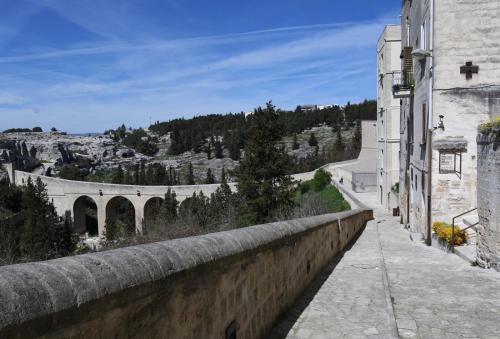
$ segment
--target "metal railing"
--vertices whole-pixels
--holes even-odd
[[[398,72],[394,72],[393,75],[393,82],[392,86],[393,92],[397,92],[405,90],[412,90],[414,86],[413,76],[413,72],[411,71],[405,70],[407,71]]]
[[[455,247],[454,243],[455,227],[455,220],[458,218],[477,210],[477,208],[475,208],[470,210],[469,210],[453,217],[452,220],[452,224],[451,243],[451,249],[453,253],[455,252],[454,247]],[[461,232],[465,232],[466,230],[475,226],[479,224],[479,222],[476,222],[476,223],[465,228],[461,230]]]

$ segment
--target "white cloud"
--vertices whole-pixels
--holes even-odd
[[[25,103],[29,100],[25,97],[13,92],[4,92],[0,91],[0,105],[16,105]]]

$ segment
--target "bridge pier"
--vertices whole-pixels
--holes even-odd
[[[106,214],[106,204],[100,203],[98,203],[97,208],[98,229],[98,234],[100,238],[103,238],[105,235]]]
[[[135,212],[135,222],[136,232],[137,234],[141,234],[143,233],[143,229],[142,224],[144,217],[144,209],[145,205],[141,202],[137,202],[139,203],[134,204]]]

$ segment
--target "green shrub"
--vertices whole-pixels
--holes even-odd
[[[488,134],[492,132],[494,130],[499,130],[500,128],[500,117],[495,117],[497,118],[493,119],[490,121],[480,124],[479,129],[480,133],[484,134]]]
[[[302,195],[306,193],[310,190],[311,186],[311,185],[310,181],[305,181],[307,182],[302,182],[299,186],[300,193],[302,194]]]
[[[331,174],[323,169],[318,169],[320,170],[317,170],[312,181],[312,187],[314,191],[318,192],[322,191],[325,187],[331,183]]]

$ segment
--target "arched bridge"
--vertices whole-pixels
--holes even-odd
[[[106,218],[116,213],[117,203],[121,200],[132,206],[135,217],[135,227],[137,232],[142,233],[142,226],[147,206],[156,200],[163,199],[169,188],[176,194],[177,200],[181,202],[190,197],[195,193],[203,192],[205,195],[209,195],[217,190],[220,184],[204,185],[170,186],[150,186],[122,185],[88,182],[74,181],[37,175],[12,169],[12,165],[6,165],[11,182],[17,185],[25,185],[30,177],[33,182],[39,177],[46,186],[48,195],[60,216],[70,213],[74,221],[76,229],[85,229],[85,200],[95,205],[97,212],[97,227],[99,236],[104,236]],[[231,189],[235,190],[235,184],[230,184]]]

